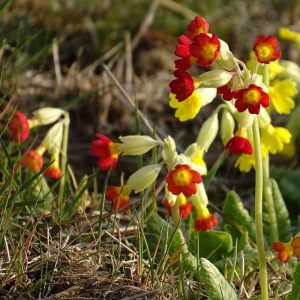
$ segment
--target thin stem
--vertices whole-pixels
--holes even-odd
[[[264,244],[263,227],[262,210],[263,183],[263,174],[262,161],[261,150],[260,135],[257,117],[255,117],[253,125],[253,129],[254,147],[256,167],[255,192],[255,219],[256,233],[257,247],[259,259],[260,282],[261,290],[261,300],[268,300],[268,288],[267,273],[265,253]]]
[[[271,234],[272,242],[278,241],[279,240],[277,219],[275,211],[273,198],[270,179],[269,174],[269,155],[267,155],[267,157],[263,159],[263,181],[264,197],[267,203],[267,208],[269,213],[271,228]]]

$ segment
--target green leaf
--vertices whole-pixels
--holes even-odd
[[[293,276],[293,284],[291,293],[286,297],[286,300],[299,300],[300,298],[300,263],[298,263]]]
[[[271,179],[271,184],[272,192],[274,207],[275,212],[278,226],[279,240],[285,242],[289,241],[291,238],[291,225],[288,211],[280,191],[277,182],[273,179]],[[271,243],[271,229],[270,218],[267,206],[264,200],[264,210],[263,215],[265,236],[270,245]]]
[[[227,193],[227,194],[223,208],[223,212],[226,217],[222,223],[222,227],[227,229],[234,236],[232,237],[237,237],[241,236],[241,232],[248,232],[250,238],[255,239],[255,226],[253,218],[250,216],[249,212],[245,209],[243,203],[238,195],[235,191],[231,191]],[[231,222],[225,221],[226,219],[230,220]],[[239,227],[239,230],[235,229]],[[232,222],[235,226],[230,223]]]
[[[158,242],[159,244],[156,257],[162,259],[165,257],[172,257],[172,260],[178,261],[173,265],[178,267],[179,259],[180,255],[182,255],[182,261],[183,269],[188,272],[197,273],[197,262],[195,256],[192,255],[188,248],[183,235],[180,229],[177,229],[174,235],[174,228],[168,223],[164,220],[156,213],[152,213],[146,222],[148,235],[147,240],[149,247],[153,250],[157,247]],[[166,249],[168,249],[168,253],[164,253]]]
[[[197,253],[197,243],[198,239],[197,235],[199,234],[199,256],[202,257],[210,258],[210,260],[214,261],[218,260],[227,255],[232,250],[233,246],[232,239],[230,234],[224,231],[200,231],[198,234],[196,231],[192,231],[189,243],[189,247],[194,255]]]
[[[216,267],[209,261],[204,258],[200,258],[201,269],[201,273],[204,284],[205,285],[205,289],[209,296],[213,300],[233,300],[240,299],[230,284],[226,280]]]

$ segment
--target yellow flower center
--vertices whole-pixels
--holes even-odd
[[[257,47],[257,51],[260,57],[263,58],[268,58],[272,53],[272,49],[269,45],[265,44],[263,44]]]
[[[183,186],[189,185],[191,180],[192,175],[191,174],[188,170],[183,169],[179,170],[174,174],[174,181],[176,185]]]
[[[203,205],[202,205],[198,208],[197,213],[197,218],[201,220],[206,219],[208,219],[210,217],[210,213],[208,209]]]
[[[213,44],[211,44],[207,45],[207,46],[203,48],[202,53],[203,58],[207,61],[208,61],[212,60],[215,54],[217,47],[217,46]]]
[[[120,148],[118,143],[110,143],[109,146],[110,152],[112,156],[116,158],[117,157],[118,157],[121,152]]]
[[[186,197],[181,193],[177,196],[177,201],[179,206],[183,206],[186,205],[187,201]]]
[[[248,104],[257,104],[259,101],[261,97],[260,92],[255,89],[250,89],[249,91],[245,92],[244,96],[243,99],[244,97],[244,102]]]

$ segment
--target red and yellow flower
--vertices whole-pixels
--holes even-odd
[[[235,136],[230,139],[226,144],[225,146],[225,150],[229,149],[229,151],[235,155],[236,155],[241,151],[245,154],[251,155],[253,151],[252,146],[250,142],[247,137],[247,130],[245,127],[241,127],[235,134]]]
[[[274,251],[278,252],[278,256],[277,256],[279,260],[285,263],[288,262],[291,256],[294,255],[298,258],[300,258],[300,237],[298,236],[297,236],[293,238],[291,242],[284,243],[279,241],[277,242],[273,242],[272,245]]]
[[[190,39],[193,39],[198,35],[202,33],[207,34],[209,29],[209,25],[207,21],[202,17],[200,16],[196,16],[194,20],[190,22],[186,34]]]
[[[183,101],[193,94],[194,91],[196,87],[198,87],[200,83],[198,79],[196,78],[192,78],[187,72],[179,70],[174,70],[174,74],[177,79],[171,81],[169,85],[171,92],[171,93],[176,95],[176,99],[180,102]]]
[[[98,166],[104,171],[110,168],[111,167],[112,172],[115,168],[117,164],[119,155],[120,155],[121,151],[118,143],[114,143],[107,137],[101,134],[96,134],[97,140],[92,141],[91,146],[91,154],[99,158],[98,161]]]
[[[229,101],[236,97],[235,96],[236,92],[231,90],[232,85],[232,81],[230,81],[225,85],[217,88],[217,90],[218,94],[222,95],[223,100]]]
[[[181,219],[182,218],[186,218],[190,213],[192,209],[192,205],[187,199],[183,193],[180,193],[177,197],[176,202],[178,202],[178,206]]]
[[[16,111],[10,120],[8,124],[8,128],[10,132],[11,131],[13,140],[23,142],[28,138],[30,130],[29,122],[26,116],[26,115],[19,111]]]
[[[129,198],[131,191],[126,184],[122,186],[108,186],[106,190],[106,194],[105,195],[107,200],[112,201],[113,205],[113,208],[118,211],[123,211],[128,209],[129,207]]]
[[[262,35],[257,38],[254,44],[253,49],[257,58],[258,62],[266,64],[268,64],[272,61],[274,61],[281,57],[281,53],[277,48],[279,44],[277,39],[276,37],[272,35],[268,36]]]
[[[166,176],[167,187],[170,192],[175,195],[179,195],[181,192],[184,196],[189,197],[196,193],[197,189],[197,185],[195,184],[202,182],[202,178],[201,175],[197,172],[191,169],[192,168],[188,165],[182,164],[178,164],[174,169],[168,172],[167,177]]]
[[[204,33],[200,33],[199,35],[195,36],[193,42],[190,46],[190,51],[191,55],[197,58],[197,62],[200,66],[205,67],[207,67],[211,65],[216,59],[219,53],[220,49],[220,42],[217,36],[218,35],[213,34],[211,37],[208,35]]]
[[[206,231],[211,229],[218,224],[218,221],[216,217],[210,213],[207,207],[203,205],[202,205],[198,207],[197,211],[197,215],[194,222],[194,227],[196,231],[201,231],[199,230]]]
[[[244,112],[247,108],[249,112],[253,114],[259,114],[260,110],[260,104],[264,107],[268,107],[270,102],[269,95],[262,90],[262,88],[254,84],[252,84],[247,88],[241,89],[236,92],[235,94],[235,98],[237,98],[236,103],[235,101],[235,106],[239,112]]]
[[[24,154],[21,160],[21,165],[31,171],[35,173],[37,173],[42,169],[43,165],[43,159],[38,150],[34,151],[35,150],[30,150]]]
[[[63,174],[62,173],[59,164],[59,149],[57,148],[55,148],[51,156],[51,159],[52,163],[44,172],[44,176],[49,177],[56,180],[62,177]]]

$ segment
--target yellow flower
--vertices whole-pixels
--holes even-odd
[[[279,61],[277,60],[275,61],[273,61],[269,63],[269,79],[272,80],[277,76],[284,72],[284,67],[280,65]]]
[[[289,143],[285,144],[284,144],[283,148],[279,153],[284,156],[289,158],[293,158],[291,157],[295,156],[296,151],[295,140],[294,136],[293,135]]]
[[[270,97],[273,105],[276,111],[281,114],[289,114],[291,110],[295,107],[295,103],[293,99],[291,97],[295,96],[297,93],[296,83],[290,79],[286,79],[284,80],[276,80],[272,82],[270,87],[269,94]]]
[[[203,106],[209,103],[215,98],[216,94],[216,89],[214,88],[199,88],[193,92],[191,96],[190,96],[184,100],[179,102],[176,98],[175,94],[170,93],[170,101],[169,103],[171,107],[176,109],[175,116],[177,118],[182,122],[192,119],[197,115],[200,110],[201,106]]]
[[[278,32],[280,37],[283,39],[294,42],[300,42],[300,33],[292,31],[286,27],[280,27]]]
[[[271,154],[275,154],[278,152],[283,150],[284,144],[288,144],[291,140],[292,135],[291,134],[286,128],[280,127],[274,127],[270,124],[263,128],[262,131],[262,143]]]
[[[250,155],[248,155],[244,154],[240,155],[236,161],[235,166],[236,167],[238,167],[241,172],[249,173],[248,172],[253,168],[251,167],[255,167],[255,159],[254,152]]]

